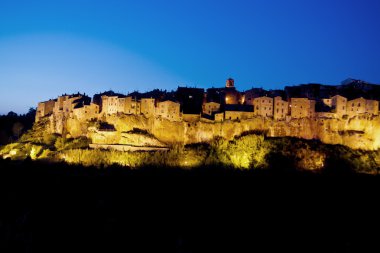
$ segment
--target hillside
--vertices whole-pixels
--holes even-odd
[[[379,119],[352,120],[348,122],[334,122],[327,120],[321,128],[318,121],[298,121],[274,126],[272,122],[260,118],[250,121],[214,123],[199,122],[193,125],[189,123],[164,121],[157,122],[135,116],[121,115],[106,118],[107,124],[96,122],[87,122],[82,132],[74,128],[75,124],[71,123],[67,130],[66,136],[51,133],[51,122],[48,118],[35,124],[32,130],[23,135],[19,142],[2,147],[0,154],[3,158],[22,159],[30,158],[36,160],[59,162],[64,161],[68,163],[102,167],[116,164],[132,168],[138,168],[147,166],[192,168],[213,166],[240,169],[263,169],[329,171],[358,172],[362,173],[377,174],[380,167],[380,153],[368,137],[373,132]],[[141,151],[135,152],[116,149],[89,149],[90,144],[112,144],[117,147],[138,147]],[[327,125],[331,128],[320,133],[326,143],[316,139],[311,134],[312,127],[323,130]],[[345,146],[338,142],[352,143],[352,145],[360,145],[361,149]],[[158,149],[155,151],[142,151],[154,147]],[[301,129],[297,122],[303,122]],[[291,134],[296,137],[284,137]],[[330,131],[336,135],[329,136]],[[359,139],[363,141],[354,142]]]

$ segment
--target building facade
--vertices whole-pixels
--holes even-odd
[[[289,104],[288,102],[283,100],[280,96],[278,96],[274,98],[274,111],[273,116],[275,120],[285,120],[287,115],[288,115],[289,109]]]
[[[51,100],[47,101],[38,103],[37,109],[36,112],[35,121],[38,122],[41,118],[51,114],[53,113],[56,102],[56,100]]]
[[[254,110],[254,115],[256,116],[269,117],[273,117],[273,98],[267,97],[257,97],[259,98],[255,98],[253,102]]]
[[[169,100],[163,102],[159,102],[157,105],[156,111],[156,115],[169,120],[174,121],[179,121],[181,120],[180,109],[180,104]]]
[[[219,111],[220,109],[220,104],[215,102],[208,102],[203,104],[203,110],[202,110],[204,114],[212,115],[214,113]]]
[[[291,118],[297,119],[300,118],[310,118],[315,117],[315,102],[314,100],[310,100],[306,98],[291,98],[290,102]]]

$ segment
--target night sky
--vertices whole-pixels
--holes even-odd
[[[286,85],[315,82],[327,84],[337,84],[349,77],[365,80],[374,83],[380,83],[380,0],[246,0],[216,1],[198,0],[168,1],[64,0],[30,1],[0,0],[0,115],[12,111],[24,113],[38,102],[54,98],[63,93],[84,92],[90,95],[110,89],[125,93],[136,90],[145,91],[157,88],[170,90],[182,86],[200,87],[223,86],[226,78],[233,77],[238,90],[260,87],[271,89],[282,88]]]

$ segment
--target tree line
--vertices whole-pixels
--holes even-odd
[[[35,108],[30,108],[26,114],[18,114],[12,111],[5,115],[0,115],[0,145],[5,145],[16,141],[20,138],[22,134],[31,129],[35,120],[35,116],[36,112]]]

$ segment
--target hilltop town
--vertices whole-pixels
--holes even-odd
[[[282,90],[273,90],[267,91],[261,88],[253,88],[244,92],[237,91],[233,79],[229,78],[226,82],[225,87],[204,89],[198,88],[179,87],[175,92],[169,92],[157,90],[145,93],[134,92],[127,95],[117,93],[110,91],[94,95],[93,99],[83,94],[62,95],[55,99],[38,103],[36,115],[36,122],[45,117],[51,116],[57,119],[65,120],[69,118],[75,118],[81,121],[101,118],[105,115],[121,114],[134,115],[142,115],[148,118],[159,118],[171,121],[198,122],[196,121],[212,122],[235,121],[251,119],[255,117],[259,117],[288,122],[293,119],[314,118],[349,119],[358,116],[377,116],[379,112],[379,86],[371,85],[361,81],[350,79],[340,86],[332,86],[313,84],[289,87]]]
[[[141,146],[148,151],[152,147],[167,147],[176,143],[188,144],[209,143],[219,137],[229,141],[246,133],[260,133],[268,137],[293,137],[311,140],[318,140],[327,144],[340,144],[354,149],[375,150],[380,149],[380,119],[379,112],[380,86],[353,79],[348,79],[338,85],[307,84],[296,86],[287,86],[282,90],[267,90],[260,88],[253,88],[243,92],[238,90],[233,79],[229,77],[223,87],[206,89],[189,87],[178,87],[177,91],[155,90],[144,93],[135,92],[125,95],[111,91],[95,94],[92,98],[84,94],[63,95],[58,98],[39,103],[36,114],[35,124],[43,124],[46,132],[68,138],[76,138],[83,137],[90,141],[89,148],[104,148],[124,151]]]

